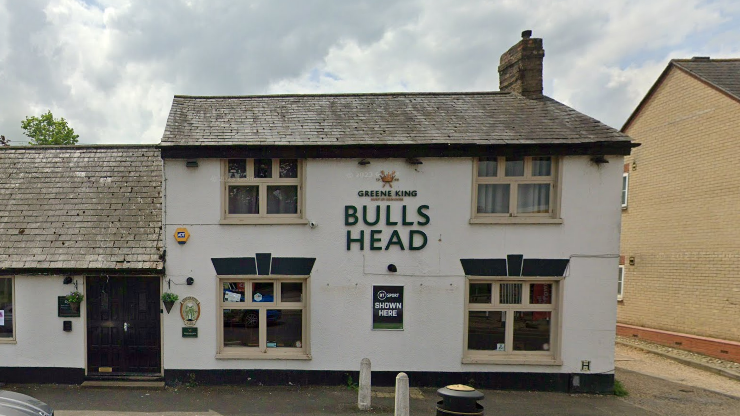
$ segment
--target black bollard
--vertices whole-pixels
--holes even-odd
[[[451,385],[438,389],[437,394],[443,398],[437,404],[437,416],[461,415],[482,416],[485,408],[476,401],[483,399],[484,395],[473,388],[465,385],[458,384],[456,385]]]

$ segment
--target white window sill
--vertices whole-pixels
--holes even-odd
[[[311,360],[312,358],[310,354],[298,353],[272,354],[257,352],[242,353],[236,352],[229,352],[225,353],[217,353],[215,357],[216,359],[233,360],[243,360],[241,359],[250,360]]]
[[[0,339],[0,344],[17,344],[17,341],[14,339]]]
[[[558,360],[550,358],[525,357],[521,356],[515,357],[510,356],[506,357],[465,357],[461,360],[463,364],[489,364],[512,365],[531,365],[554,366],[562,366],[563,364],[562,360]]]
[[[264,225],[308,225],[308,220],[304,218],[269,218],[261,217],[259,218],[228,218],[219,220],[219,224],[226,225]]]
[[[563,220],[560,218],[532,217],[479,217],[475,218],[471,218],[469,222],[471,224],[562,224]]]

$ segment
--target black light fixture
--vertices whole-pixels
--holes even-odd
[[[420,165],[424,163],[420,160],[421,159],[411,157],[410,157],[406,159],[406,162],[412,165]]]
[[[199,166],[198,163],[197,159],[190,159],[186,161],[186,167],[191,168],[196,168]]]
[[[358,165],[365,166],[365,165],[369,165],[371,162],[368,160],[364,158],[358,162]]]
[[[186,280],[186,284],[189,285],[193,285],[194,281],[194,278],[192,277],[188,277]]]
[[[71,284],[73,281],[72,277],[70,276],[65,276],[63,282],[63,284]]]
[[[605,157],[604,155],[598,155],[596,156],[592,156],[591,159],[592,162],[598,165],[604,164],[609,162]]]
[[[390,264],[387,266],[387,270],[390,272],[394,272],[393,273],[397,272],[397,268],[396,265],[392,264]]]

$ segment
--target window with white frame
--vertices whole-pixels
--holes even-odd
[[[559,314],[558,293],[560,280],[537,278],[526,280],[497,279],[493,278],[486,279],[470,278],[467,286],[465,350],[464,361],[471,363],[480,362],[517,361],[524,364],[528,363],[557,362],[557,345]]]
[[[232,278],[220,279],[219,322],[219,337],[218,358],[308,358],[308,281],[306,277],[284,278],[275,278]]]
[[[625,172],[626,173],[623,173],[622,183],[621,202],[622,209],[627,209],[628,197],[629,177],[629,173]]]
[[[0,277],[0,343],[4,341],[11,341],[15,339],[14,328],[14,311],[13,294],[14,278],[12,277]]]
[[[280,222],[284,220],[290,221],[303,218],[303,161],[299,159],[229,159],[224,161],[223,214],[223,219],[240,220],[244,222]]]
[[[548,218],[555,218],[557,209],[557,158],[548,156],[538,157],[495,157],[479,158],[475,160],[473,219],[487,219],[494,222],[498,219],[511,217]]]
[[[623,298],[624,282],[624,273],[625,269],[623,264],[619,266],[618,276],[617,297],[618,300],[622,300]]]

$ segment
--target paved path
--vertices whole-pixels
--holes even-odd
[[[158,390],[83,389],[77,386],[31,385],[15,385],[6,387],[37,397],[55,407],[55,416],[123,415],[128,416],[150,415],[179,416],[207,415],[212,416],[261,415],[352,415],[367,414],[356,409],[357,392],[344,387],[201,387]],[[512,392],[482,390],[486,397],[481,403],[487,415],[578,416],[655,416],[655,414],[613,396],[575,395],[556,393]],[[435,415],[436,389],[419,389],[410,402],[412,415]],[[394,402],[392,397],[373,397],[371,414],[392,415]]]
[[[692,416],[702,415],[723,416],[740,416],[740,382],[699,370],[629,347],[617,345],[616,376],[630,393],[628,397],[620,398],[612,396],[572,395],[557,393],[514,392],[483,390],[486,398],[481,402],[487,415],[508,416]],[[184,387],[161,390],[85,389],[77,386],[42,385],[9,385],[4,388],[29,394],[49,403],[55,408],[57,416],[128,416],[151,415],[174,416],[299,415],[352,415],[367,414],[356,409],[357,392],[344,387],[299,387],[295,386],[273,387]],[[410,402],[412,415],[435,415],[436,389],[412,389]],[[393,415],[393,388],[375,388],[371,414]]]
[[[651,412],[656,415],[685,416],[711,415],[716,416],[740,416],[740,381],[688,366],[657,355],[624,345],[616,345],[616,378],[622,382],[629,394],[623,401]]]

